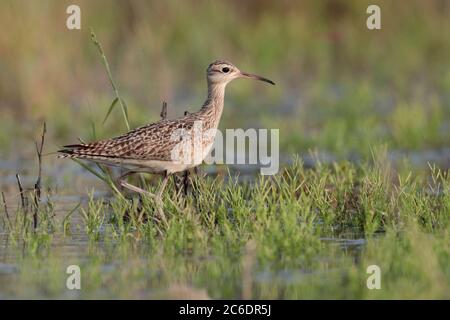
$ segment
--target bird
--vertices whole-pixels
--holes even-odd
[[[118,179],[121,186],[135,192],[151,196],[160,204],[162,195],[170,175],[187,170],[200,165],[212,147],[214,141],[215,131],[218,127],[224,107],[225,89],[228,83],[236,79],[243,78],[258,80],[274,85],[273,81],[258,75],[241,71],[233,64],[224,60],[216,60],[209,65],[206,72],[207,84],[207,97],[201,108],[196,112],[186,114],[182,117],[175,119],[165,119],[139,127],[128,132],[113,138],[87,143],[72,144],[63,146],[58,152],[60,158],[69,158],[85,160],[110,166],[118,166],[128,171]],[[126,182],[123,178],[129,174],[142,173],[163,174],[164,178],[156,195]]]

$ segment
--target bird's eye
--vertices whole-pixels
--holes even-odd
[[[225,68],[222,68],[222,72],[227,73],[231,70],[227,67],[223,67]]]

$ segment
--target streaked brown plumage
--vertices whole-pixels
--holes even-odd
[[[192,130],[195,121],[201,121],[207,127],[211,127],[213,123],[206,108],[196,113],[189,114],[181,118],[173,120],[163,120],[140,127],[122,135],[111,139],[99,141],[87,144],[78,144],[65,146],[59,152],[63,153],[63,157],[67,157],[90,160],[112,165],[122,165],[127,168],[127,163],[135,165],[131,160],[144,161],[142,160],[171,162],[171,150],[180,142],[171,138],[174,131],[182,128],[188,132]],[[150,172],[158,172],[157,168],[148,168]]]
[[[171,153],[173,149],[180,141],[171,138],[175,130],[184,129],[187,134],[191,134],[195,121],[201,121],[203,132],[217,128],[223,111],[225,87],[231,80],[242,77],[253,78],[275,84],[271,81],[258,76],[242,72],[229,62],[218,60],[209,65],[207,70],[208,90],[208,96],[202,108],[197,112],[188,114],[183,117],[173,120],[163,120],[140,127],[112,139],[102,140],[86,144],[79,144],[67,145],[58,151],[64,157],[83,159],[110,165],[117,165],[133,170],[137,169],[154,173],[165,171],[172,173],[185,170],[200,163],[174,165]],[[209,150],[212,145],[214,139],[204,139],[202,148]]]
[[[183,136],[193,136],[195,122],[200,120],[202,134],[217,128],[223,111],[225,87],[231,81],[238,78],[249,78],[263,81],[274,84],[271,80],[252,74],[242,72],[232,64],[226,61],[217,60],[209,65],[207,71],[208,93],[207,99],[199,111],[174,120],[163,120],[140,127],[114,138],[85,144],[78,144],[66,145],[59,152],[61,157],[81,159],[125,168],[132,171],[144,171],[154,173],[165,172],[166,176],[156,198],[160,197],[167,180],[168,174],[183,171],[200,164],[212,146],[214,139],[214,135],[208,135],[201,140],[201,145],[197,145],[193,140],[192,151],[202,148],[201,158],[192,157],[191,163],[180,162],[173,159],[172,152],[181,141],[173,138],[174,132],[180,129],[186,130]],[[139,188],[131,185],[123,181],[122,186],[141,193],[149,193]]]

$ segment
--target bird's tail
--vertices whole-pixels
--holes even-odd
[[[91,145],[85,144],[74,144],[70,145],[67,145],[63,146],[60,150],[56,151],[58,152],[58,158],[89,158],[93,156],[92,151],[92,147],[89,146]]]
[[[99,144],[100,143],[93,143],[91,144],[76,144],[63,146],[58,152],[59,153],[58,158],[63,158],[84,159],[94,161],[110,163],[116,163],[116,156],[114,155],[105,153]]]

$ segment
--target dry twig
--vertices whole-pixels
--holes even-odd
[[[38,177],[34,187],[34,196],[35,210],[33,216],[33,226],[35,230],[37,228],[38,220],[38,215],[39,205],[41,197],[42,171],[42,153],[45,140],[46,128],[46,124],[44,121],[43,129],[41,137],[41,142],[39,146],[37,142],[36,143],[36,150],[38,157]]]

